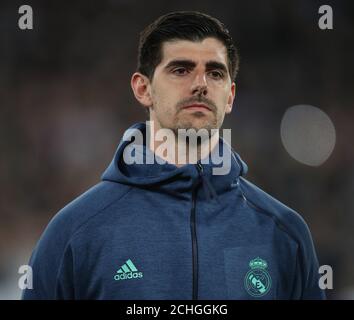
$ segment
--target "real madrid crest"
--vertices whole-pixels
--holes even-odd
[[[244,285],[246,290],[251,296],[256,297],[261,297],[267,294],[271,286],[271,278],[267,270],[268,265],[266,261],[258,257],[250,261],[249,265],[251,269],[247,273],[244,280]]]

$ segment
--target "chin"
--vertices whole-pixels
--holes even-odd
[[[205,129],[209,131],[212,129],[218,129],[218,119],[214,116],[216,115],[206,115],[205,113],[201,112],[195,112],[195,113],[187,115],[183,114],[178,114],[171,125],[171,129],[176,132],[177,132],[178,129],[183,129],[187,130],[189,129],[193,129],[197,131],[201,129]]]
[[[192,129],[193,129],[197,131],[201,129],[205,129],[209,131],[212,129],[218,129],[217,125],[213,123],[211,123],[207,121],[193,121],[189,122],[182,122],[177,124],[175,128],[175,130],[182,129],[187,129],[185,130]]]

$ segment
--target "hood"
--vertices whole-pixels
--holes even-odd
[[[198,164],[188,164],[178,167],[169,163],[160,164],[163,160],[154,155],[152,151],[146,146],[146,123],[138,123],[128,128],[119,144],[112,161],[102,176],[102,180],[120,183],[134,187],[150,189],[157,189],[162,192],[166,192],[178,197],[190,197],[191,191],[197,184],[202,183],[204,191],[204,197],[214,197],[234,187],[238,180],[239,176],[246,174],[248,169],[246,163],[242,161],[239,155],[220,137],[219,148],[215,148],[205,161],[198,161]],[[217,175],[215,169],[223,167],[223,162],[213,160],[213,153],[219,151],[219,160],[223,159],[225,154],[230,157],[227,174]],[[142,156],[145,161],[147,156],[154,160],[147,163],[134,163],[128,164],[123,156],[128,150],[134,156]],[[141,136],[143,139],[136,139]]]

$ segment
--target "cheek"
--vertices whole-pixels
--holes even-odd
[[[223,104],[225,107],[225,109],[227,112],[229,107],[226,105],[228,105],[230,101],[231,88],[227,88],[224,92],[223,99]]]
[[[162,112],[166,114],[172,114],[178,101],[174,91],[163,86],[155,87],[152,91],[152,98],[154,107],[157,111],[158,112]]]
[[[216,99],[215,102],[217,104],[218,108],[219,111],[223,112],[227,111],[227,105],[229,101],[229,91],[225,90],[220,90],[219,94],[218,95],[215,99]]]

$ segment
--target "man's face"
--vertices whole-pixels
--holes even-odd
[[[156,68],[149,88],[152,104],[150,110],[150,120],[154,121],[158,128],[168,128],[173,130],[193,128],[197,130],[204,128],[209,130],[221,127],[225,114],[231,112],[235,91],[235,84],[231,82],[228,70],[227,55],[226,49],[222,42],[214,38],[206,38],[200,42],[180,40],[165,42],[162,47],[162,60]]]

